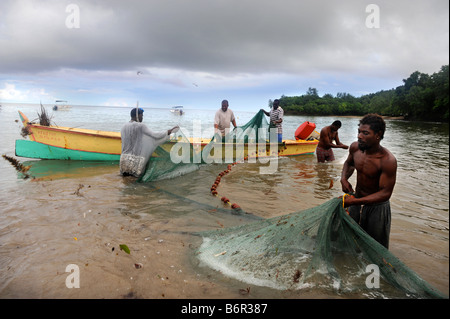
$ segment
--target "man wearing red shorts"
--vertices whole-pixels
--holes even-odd
[[[348,149],[348,146],[341,143],[338,136],[338,131],[341,126],[342,125],[340,121],[335,121],[329,126],[325,127],[321,129],[319,143],[316,149],[316,154],[318,162],[333,161],[335,160],[334,155],[332,148],[339,148]],[[334,141],[337,143],[335,144],[331,143]]]

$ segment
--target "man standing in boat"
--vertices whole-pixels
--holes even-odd
[[[323,127],[320,133],[319,142],[316,149],[316,154],[318,162],[333,161],[335,160],[334,153],[332,148],[339,148],[348,149],[349,147],[340,142],[338,135],[338,130],[342,125],[341,121],[336,120],[331,125]],[[337,144],[332,144],[334,140]]]
[[[396,181],[397,161],[393,154],[387,149],[381,146],[380,143],[384,136],[385,128],[385,123],[381,116],[374,114],[368,114],[360,120],[358,131],[358,141],[351,144],[348,157],[344,164],[341,176],[341,180],[342,190],[346,193],[354,194],[354,196],[344,196],[344,207],[348,207],[349,215],[370,235],[381,244],[388,248],[391,222],[391,213],[389,200],[392,194]],[[348,180],[356,168],[357,174],[356,192],[352,186]]]
[[[228,108],[229,104],[227,100],[223,100],[221,105],[221,109],[220,109],[215,113],[214,124],[214,129],[215,134],[220,133],[222,137],[226,135],[229,131],[230,127],[230,123],[232,123],[235,128],[237,127],[234,114],[231,109]]]
[[[263,109],[261,109],[266,115],[270,117],[270,127],[276,127],[277,129],[278,139],[278,143],[282,143],[282,132],[283,134],[282,125],[284,112],[282,108],[279,105],[279,100],[275,99],[273,102],[271,111],[269,112],[268,112]]]
[[[120,174],[127,176],[133,176],[138,177],[145,173],[146,166],[152,154],[158,146],[162,144],[168,140],[171,133],[178,128],[177,126],[166,131],[158,132],[151,131],[146,125],[142,123],[144,110],[141,108],[133,108],[131,111],[131,120],[123,126],[121,130],[122,150],[120,160]]]

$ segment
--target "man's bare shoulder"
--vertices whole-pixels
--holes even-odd
[[[321,129],[321,134],[323,132],[324,133],[329,131],[330,127],[331,126],[326,126]]]
[[[354,153],[358,151],[359,150],[358,143],[356,140],[355,142],[354,142],[350,145],[349,150],[350,153]]]
[[[382,158],[383,164],[390,165],[395,165],[396,168],[397,164],[397,160],[396,158],[387,148],[383,147],[383,156]]]

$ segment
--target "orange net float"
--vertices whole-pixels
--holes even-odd
[[[238,213],[241,213],[242,211],[241,207],[237,204],[235,203],[234,202],[231,206],[232,209]]]
[[[221,200],[222,201],[226,204],[229,204],[230,202],[231,201],[227,198],[226,197],[222,197]]]
[[[248,156],[245,156],[243,160],[234,162],[230,164],[227,165],[227,169],[219,173],[216,178],[214,183],[211,187],[210,190],[212,195],[217,196],[218,196],[218,193],[217,188],[221,182],[221,178],[230,173],[233,166],[238,164],[240,163],[244,163],[247,159],[248,161]],[[238,204],[234,203],[232,205],[230,204],[230,200],[224,196],[220,199],[225,204],[231,205],[232,210],[233,209],[237,211],[241,211],[241,207]]]

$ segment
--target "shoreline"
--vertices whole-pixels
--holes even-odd
[[[346,118],[360,118],[364,116],[365,115],[321,115],[301,114],[293,113],[289,112],[285,112],[284,115],[295,116],[303,116],[308,117],[306,116],[317,117],[327,117]],[[408,120],[403,116],[387,116],[381,115],[383,119],[388,120]],[[445,123],[447,122],[443,122],[441,123]]]

